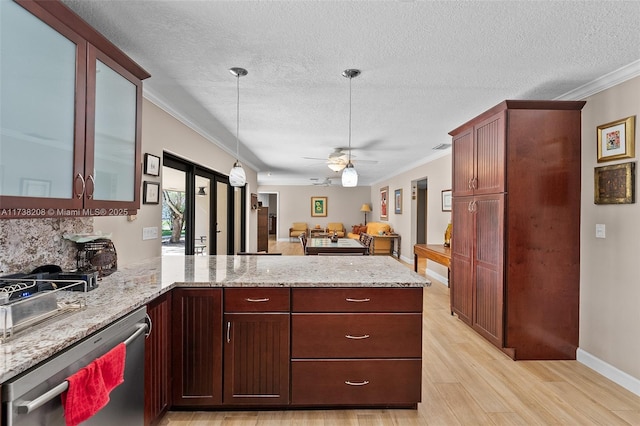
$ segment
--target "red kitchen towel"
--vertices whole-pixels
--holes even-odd
[[[126,346],[124,343],[120,343],[106,354],[99,358],[95,361],[99,368],[102,376],[107,393],[111,392],[117,386],[124,382],[124,374],[126,354]]]
[[[94,361],[71,376],[67,378],[68,384],[68,390],[61,395],[65,419],[67,426],[75,426],[90,418],[107,404],[109,400],[109,396],[104,383],[100,369]]]

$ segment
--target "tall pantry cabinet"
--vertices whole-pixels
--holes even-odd
[[[451,247],[451,311],[480,334],[514,359],[575,359],[578,342],[579,301],[581,118],[582,101],[511,101],[507,100],[450,132],[453,146],[452,175],[453,202],[452,213],[453,233]]]

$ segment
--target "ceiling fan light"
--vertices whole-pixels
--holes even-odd
[[[240,162],[236,161],[233,166],[229,174],[230,185],[234,187],[243,187],[246,183],[246,174]]]
[[[332,171],[337,172],[338,172],[345,168],[345,164],[341,163],[329,163],[328,166]]]
[[[358,175],[352,163],[348,163],[343,171],[342,176],[342,187],[353,187],[357,186],[358,179]]]

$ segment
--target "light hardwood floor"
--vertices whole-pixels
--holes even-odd
[[[317,426],[342,425],[364,426],[369,425],[634,425],[640,425],[640,398],[576,361],[522,361],[514,362],[449,313],[449,288],[433,280],[433,285],[424,289],[422,400],[417,410],[327,410],[235,412],[170,412],[162,420],[161,425],[182,426],[211,425],[307,425]],[[302,255],[299,243],[271,242],[269,252],[279,251],[286,255]],[[425,260],[419,266],[419,273],[425,274]]]

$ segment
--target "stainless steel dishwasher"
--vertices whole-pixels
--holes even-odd
[[[82,425],[144,425],[144,360],[145,334],[149,332],[151,325],[146,314],[146,308],[143,307],[109,325],[52,358],[3,384],[2,391],[3,415],[6,426],[42,425],[51,426],[65,425],[62,403],[60,395],[68,388],[67,378],[97,358],[103,355],[123,341],[126,345],[126,357],[123,383],[111,391],[109,403],[93,417],[86,421]]]

